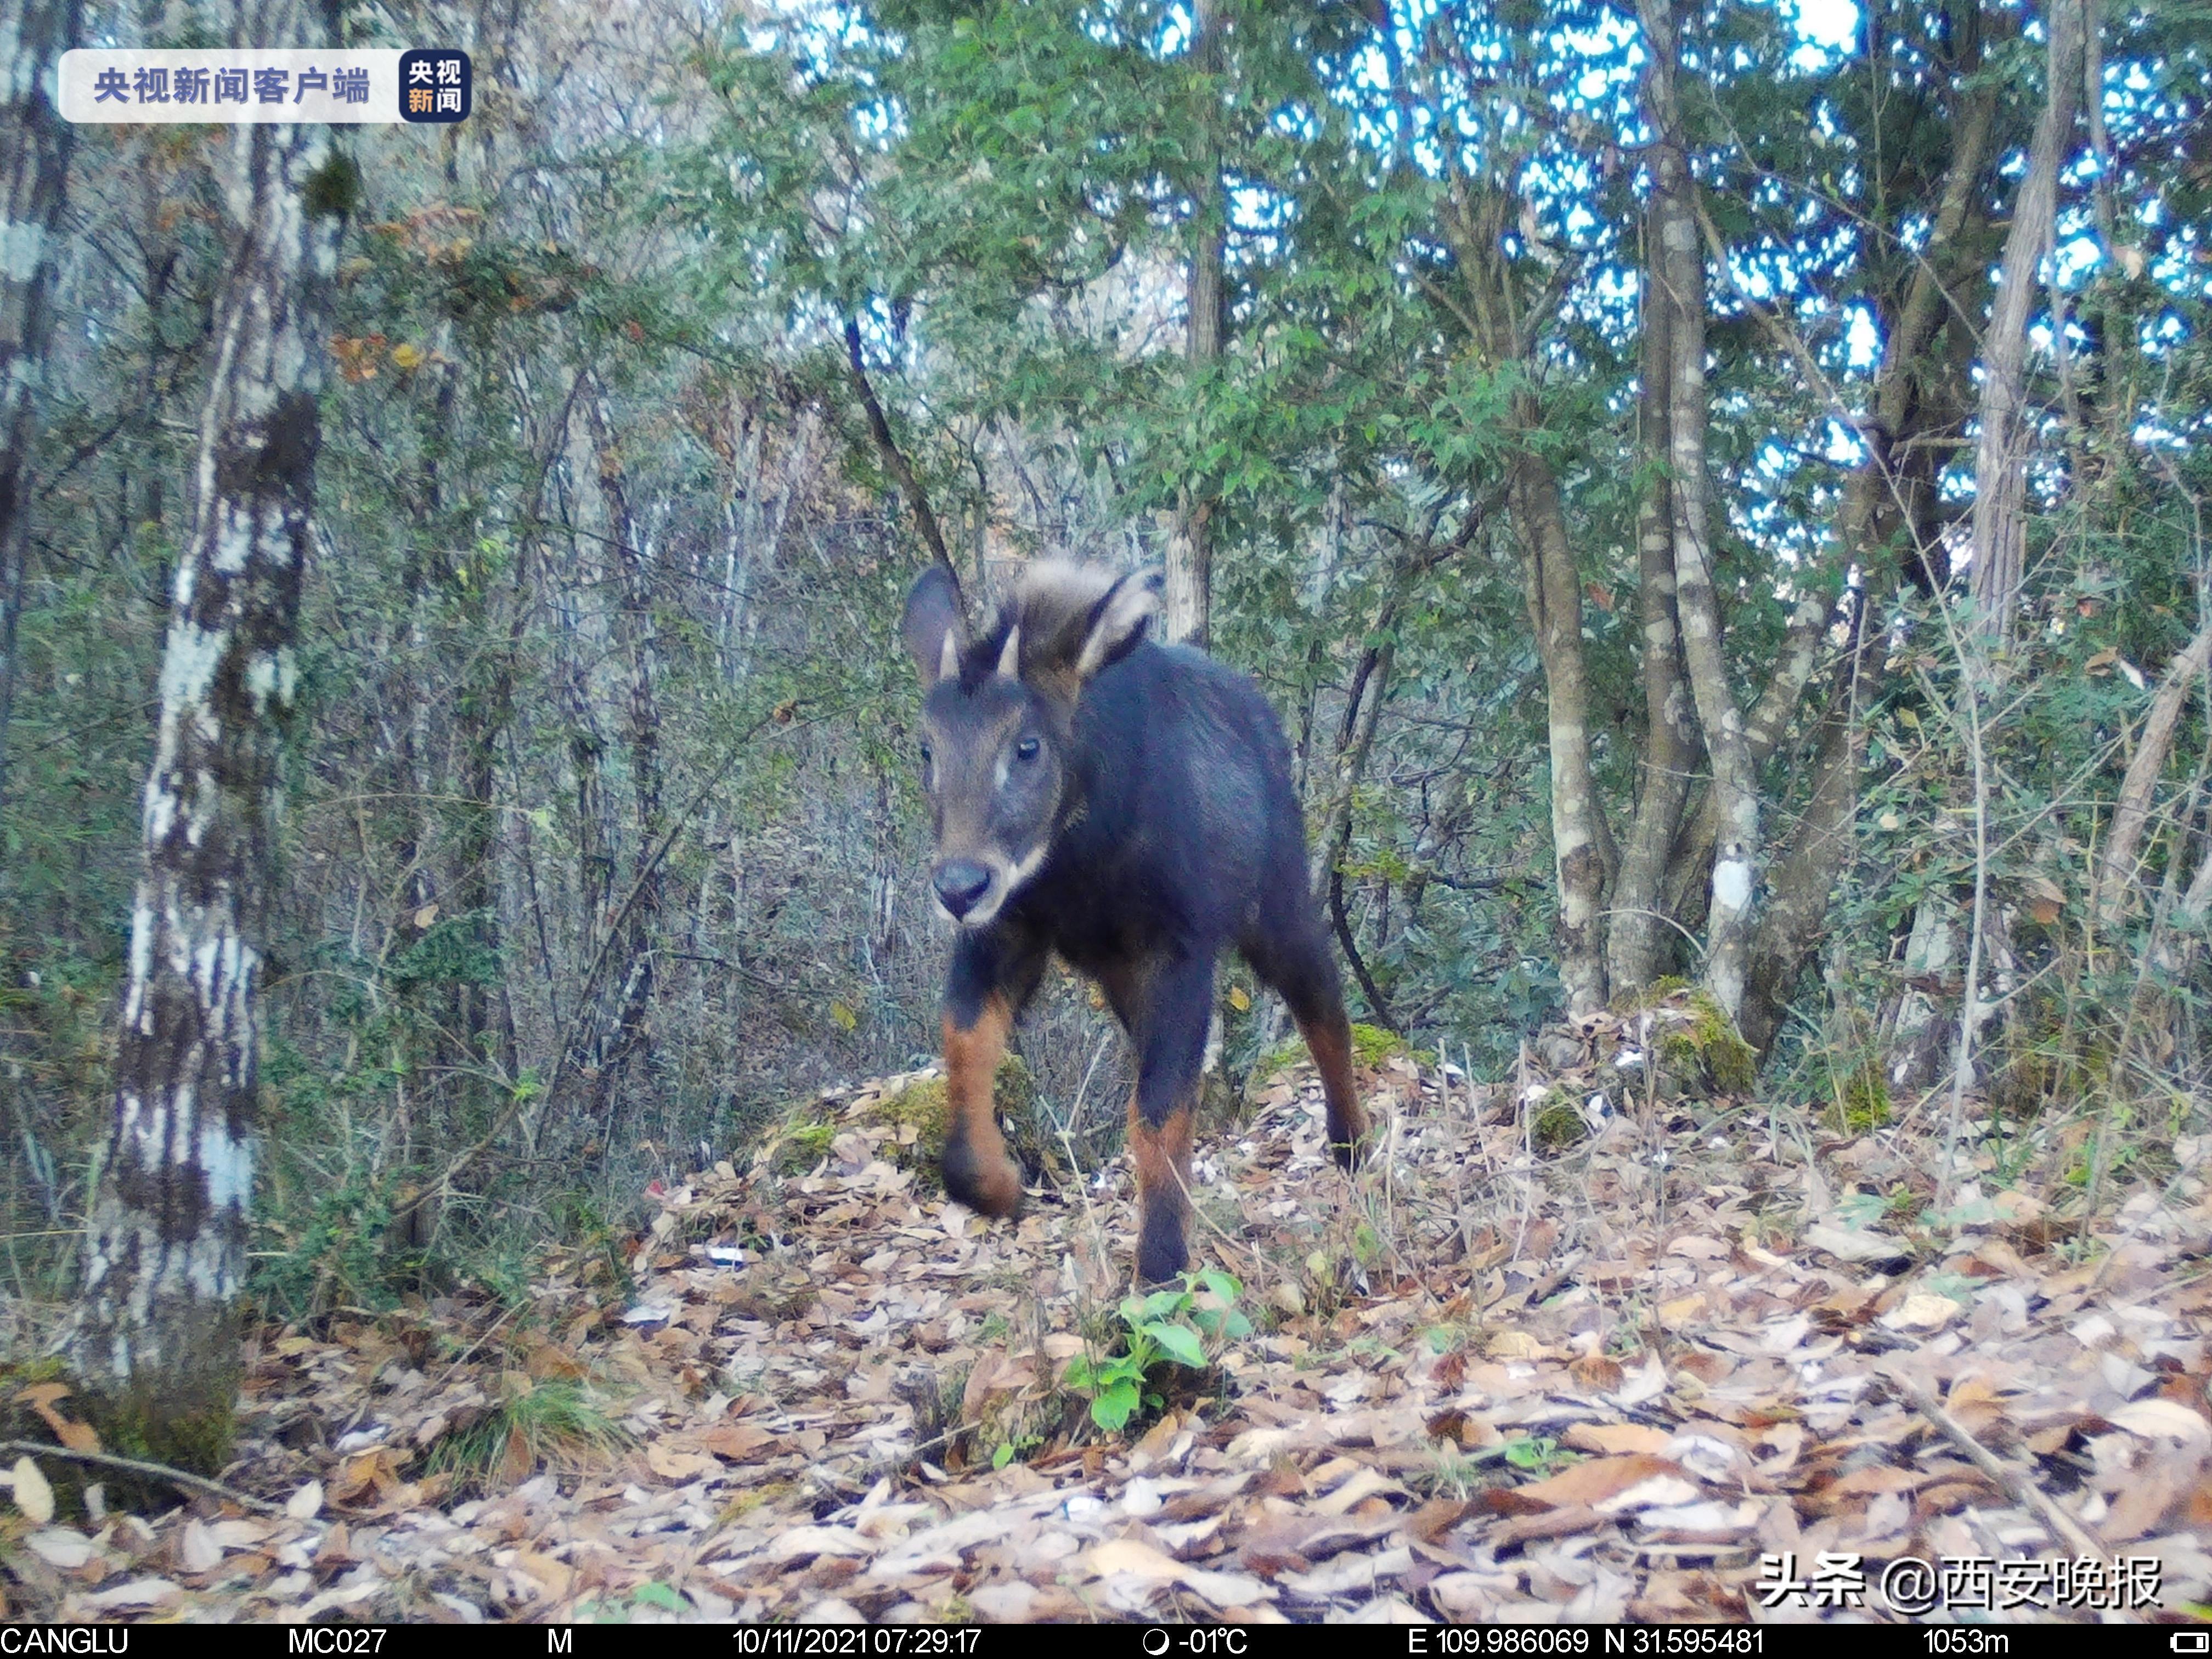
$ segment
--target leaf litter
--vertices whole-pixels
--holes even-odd
[[[1109,1436],[1062,1380],[1073,1360],[1111,1351],[1133,1247],[1133,1190],[1123,1165],[1047,1189],[1015,1224],[989,1224],[936,1193],[910,1123],[874,1109],[930,1072],[823,1096],[832,1134],[803,1167],[778,1143],[652,1193],[659,1212],[633,1246],[629,1295],[586,1254],[556,1254],[520,1310],[460,1295],[252,1340],[230,1487],[265,1503],[252,1515],[209,1494],[155,1516],[56,1513],[48,1476],[28,1457],[0,1474],[0,1616],[40,1619],[564,1620],[1883,1621],[1896,1617],[1871,1587],[1856,1606],[1763,1605],[1760,1557],[1857,1554],[1871,1583],[1888,1559],[2071,1559],[2080,1541],[2155,1565],[2166,1617],[2212,1597],[2212,1414],[2207,1414],[2208,1206],[2201,1185],[2135,1198],[2075,1261],[2052,1252],[2068,1233],[2030,1194],[1969,1189],[1948,1236],[1884,1232],[1825,1194],[1837,1178],[1872,1191],[1931,1187],[1929,1148],[1898,1130],[1825,1149],[1820,1174],[1758,1113],[1638,1103],[1612,1035],[1536,1083],[1475,1086],[1458,1069],[1389,1057],[1365,1077],[1382,1140],[1357,1178],[1329,1163],[1318,1085],[1303,1066],[1260,1091],[1245,1118],[1201,1143],[1194,1248],[1238,1280],[1256,1330],[1223,1346],[1210,1370],[1159,1370],[1160,1408]],[[565,1389],[605,1432],[533,1437],[520,1399]],[[1565,1150],[1535,1150],[1541,1103],[1567,1097],[1593,1132]],[[1972,1615],[2001,1621],[2101,1616],[2025,1604]],[[49,1387],[40,1415],[69,1423]]]

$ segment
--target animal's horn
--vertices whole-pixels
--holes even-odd
[[[1020,629],[1018,623],[1010,629],[999,659],[996,671],[999,676],[1011,679],[1018,678]]]
[[[955,630],[948,629],[944,636],[940,651],[938,678],[943,679],[951,678],[957,672],[959,652]]]

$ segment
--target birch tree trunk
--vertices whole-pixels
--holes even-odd
[[[0,0],[0,805],[6,799],[8,732],[16,670],[16,641],[28,544],[29,448],[33,430],[33,400],[41,383],[51,324],[49,304],[53,228],[62,204],[74,131],[49,100],[46,82],[79,31],[79,0]]]
[[[1971,406],[1950,375],[1931,369],[1930,359],[1955,356],[1941,337],[1960,313],[1979,313],[1972,286],[1985,280],[1974,252],[1996,108],[1996,89],[1979,76],[1988,17],[1968,8],[1955,42],[1960,89],[1947,124],[1952,147],[1929,234],[1881,313],[1884,354],[1860,428],[1866,458],[1846,482],[1836,518],[1837,568],[1858,567],[1864,586],[1850,605],[1851,651],[1830,681],[1831,697],[1850,695],[1867,618],[1900,577],[1917,571],[1930,592],[1940,590],[1949,573],[1935,510],[1938,459],[1963,427]],[[1826,929],[1826,889],[1837,849],[1847,842],[1863,748],[1857,735],[1837,729],[1831,704],[1814,746],[1814,787],[1774,868],[1750,948],[1753,1006],[1740,1017],[1747,1038],[1762,1048],[1780,1027],[1784,1000]],[[1837,610],[1819,588],[1802,597],[1768,683],[1745,724],[1751,763],[1763,768],[1786,738]],[[1719,830],[1717,800],[1709,789],[1692,810],[1665,881],[1663,908],[1686,927],[1703,924]],[[1931,910],[1922,934],[1943,924]]]
[[[2054,0],[2049,13],[2046,96],[2007,237],[2001,277],[1984,340],[1972,529],[1972,588],[1984,631],[2000,639],[2009,634],[2021,601],[2025,572],[2025,486],[2028,448],[2024,379],[2029,319],[2039,268],[2054,235],[2057,178],[2070,144],[2084,77],[2084,22],[2081,0]]]
[[[310,538],[325,308],[342,220],[358,192],[358,173],[335,150],[326,125],[234,127],[221,167],[232,251],[217,298],[208,398],[201,416],[194,525],[177,570],[160,685],[155,754],[143,795],[143,848],[124,995],[112,1127],[86,1230],[84,1288],[70,1355],[87,1393],[103,1401],[120,1449],[210,1469],[228,1455],[240,1362],[233,1309],[246,1269],[258,1086],[259,974],[267,929],[270,867],[281,801],[280,754],[295,703],[294,634]],[[285,0],[236,7],[229,38],[240,45],[330,40],[328,14]]]

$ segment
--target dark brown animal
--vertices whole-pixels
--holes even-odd
[[[1154,1283],[1184,1270],[1192,1125],[1212,1015],[1216,959],[1232,945],[1288,1005],[1324,1081],[1330,1141],[1346,1168],[1355,1161],[1368,1121],[1355,1093],[1340,983],[1310,896],[1303,821],[1279,722],[1252,681],[1197,651],[1151,641],[1158,580],[1082,566],[1032,565],[988,632],[970,640],[951,573],[935,566],[911,590],[902,634],[927,689],[920,760],[934,820],[933,891],[958,930],[944,998],[944,1043],[951,1114],[943,1172],[951,1194],[990,1216],[1012,1216],[1024,1197],[1020,1171],[1006,1152],[994,1109],[991,1084],[1012,1025],[1054,953],[1097,981],[1133,1044],[1139,1062],[1129,1127],[1141,1201],[1139,1274]]]

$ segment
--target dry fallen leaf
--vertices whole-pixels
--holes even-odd
[[[52,1521],[56,1510],[52,1487],[34,1462],[27,1455],[21,1455],[15,1463],[12,1473],[12,1492],[15,1505],[35,1526],[43,1527]]]
[[[1561,1437],[1561,1443],[1571,1449],[1611,1455],[1630,1453],[1663,1454],[1674,1437],[1662,1429],[1636,1424],[1575,1424]]]
[[[2109,1421],[2132,1434],[2145,1439],[2171,1438],[2186,1446],[2200,1446],[2212,1442],[2212,1425],[2197,1410],[2172,1400],[2154,1397],[2136,1401],[2106,1413]]]
[[[1641,1482],[1659,1476],[1683,1477],[1685,1471],[1673,1459],[1646,1453],[1633,1453],[1615,1456],[1600,1457],[1571,1467],[1547,1479],[1514,1488],[1516,1497],[1554,1509],[1578,1505],[1595,1507],[1628,1491]]]
[[[83,1566],[93,1559],[98,1549],[93,1540],[76,1531],[63,1528],[50,1528],[32,1533],[26,1541],[33,1552],[50,1565],[64,1569],[75,1569]]]
[[[1880,1322],[1891,1329],[1930,1331],[1940,1329],[1960,1314],[1960,1304],[1948,1296],[1927,1292],[1914,1292],[1881,1317]]]

